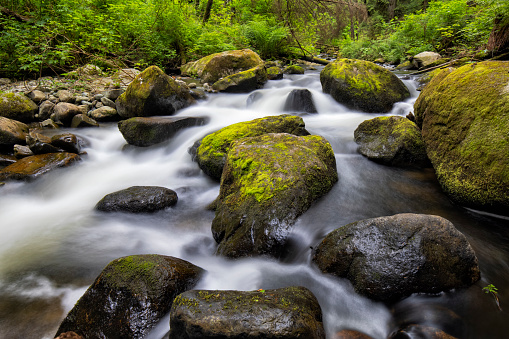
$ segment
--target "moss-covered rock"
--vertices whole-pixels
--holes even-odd
[[[34,117],[38,110],[38,106],[31,100],[25,95],[20,93],[0,93],[0,116],[19,121],[26,123],[32,122],[34,119]]]
[[[151,66],[146,69],[135,78],[129,85],[124,93],[117,98],[116,105],[118,114],[123,118],[154,116],[171,115],[180,109],[187,107],[195,102],[188,88],[181,86],[169,76],[156,66]]]
[[[494,62],[487,62],[465,65],[453,71],[446,69],[439,73],[423,90],[415,104],[416,122],[420,125],[428,156],[431,161],[443,190],[456,202],[469,207],[509,215],[509,205],[509,133],[509,62],[502,61]]]
[[[290,65],[286,67],[285,68],[283,72],[285,73],[283,74],[304,74],[305,72],[304,68],[298,65]]]
[[[176,297],[170,312],[170,339],[180,339],[225,338],[233,339],[298,338],[320,339],[325,338],[321,309],[315,296],[307,289],[303,287],[289,287],[280,289],[251,291],[205,290],[193,290],[182,293]]]
[[[96,204],[95,208],[100,211],[107,212],[149,213],[158,211],[172,206],[176,204],[178,200],[177,193],[170,189],[164,187],[152,186],[134,186],[129,188],[108,194],[104,197]]]
[[[396,215],[363,220],[340,227],[328,234],[315,250],[313,260],[322,272],[349,279],[357,292],[375,300],[394,301],[415,293],[435,293],[452,289],[470,286],[480,279],[480,273],[477,257],[463,234],[457,230],[451,222],[438,216],[414,214],[398,214]]]
[[[267,81],[267,75],[266,70],[264,65],[259,65],[259,66],[252,68],[248,70],[233,74],[225,77],[217,81],[213,84],[212,89],[222,92],[239,93],[248,93],[257,89],[262,88]]]
[[[143,338],[161,318],[169,312],[174,298],[179,294],[194,287],[203,273],[202,269],[186,261],[168,256],[156,255],[134,255],[114,260],[108,264],[68,314],[59,327],[57,335],[69,331],[73,331],[86,338]]]
[[[277,257],[281,256],[289,233],[296,219],[309,208],[314,201],[328,192],[338,179],[334,154],[330,145],[324,138],[315,135],[302,137],[284,133],[274,134],[270,133],[255,137],[244,138],[232,144],[221,179],[220,193],[216,202],[216,214],[212,224],[213,237],[219,245],[216,253],[230,257],[265,255]]]
[[[203,125],[207,122],[207,118],[195,117],[136,117],[118,122],[118,128],[127,142],[131,145],[142,147],[146,147],[160,143],[170,139],[179,131],[183,129],[195,126]]]
[[[52,153],[29,156],[22,159],[6,167],[0,171],[0,180],[24,180],[28,181],[33,180],[48,172],[61,167],[66,167],[80,160],[79,155],[71,153],[61,152],[63,153]]]
[[[276,66],[272,66],[267,68],[267,76],[268,80],[279,80],[283,79],[284,74],[282,69],[280,67]]]
[[[202,82],[212,84],[224,77],[250,69],[263,64],[263,61],[258,54],[248,49],[244,49],[242,50],[235,50],[212,54],[197,61],[186,64],[181,68],[182,74],[195,77],[201,77]]]
[[[406,118],[399,116],[385,116],[363,121],[354,132],[354,140],[359,146],[358,151],[371,160],[387,165],[405,167],[426,167],[430,165],[422,138],[420,130],[415,123]]]
[[[196,159],[200,167],[206,174],[219,181],[221,176],[226,159],[226,155],[234,141],[247,137],[251,137],[269,133],[287,133],[301,136],[310,134],[305,129],[304,121],[299,117],[287,115],[280,115],[278,116],[270,116],[246,122],[237,123],[226,127],[203,138],[197,150]]]
[[[25,144],[26,137],[28,134],[29,129],[27,125],[19,121],[3,117],[0,116],[0,149],[11,149],[16,144]]]
[[[329,94],[338,102],[352,108],[371,113],[385,113],[390,111],[396,102],[402,101],[410,96],[409,90],[399,78],[388,70],[371,62],[352,59],[340,59],[327,65],[320,74],[320,79],[322,86],[323,92]]]

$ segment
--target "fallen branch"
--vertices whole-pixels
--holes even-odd
[[[18,21],[21,22],[26,22],[30,21],[30,17],[24,16],[17,13],[9,9],[2,6],[0,6],[0,12],[10,17],[12,17]]]
[[[323,59],[314,57],[312,56],[302,55],[298,57],[303,60],[320,64],[324,65],[328,65],[330,62],[330,61]]]
[[[420,70],[416,72],[411,73],[408,75],[417,75],[428,72],[429,71],[439,68],[444,67],[453,63],[459,60],[460,59],[456,59],[449,61],[439,65],[421,70]]]

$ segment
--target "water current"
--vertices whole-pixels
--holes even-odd
[[[60,322],[108,262],[124,255],[152,253],[173,256],[187,260],[208,271],[196,288],[245,290],[268,289],[296,285],[306,286],[316,295],[322,308],[328,338],[341,329],[355,329],[376,338],[385,338],[396,329],[407,324],[419,324],[440,328],[459,338],[508,338],[509,318],[505,308],[509,309],[509,221],[501,217],[479,213],[452,204],[441,191],[432,170],[402,170],[373,163],[357,153],[352,134],[360,122],[377,116],[347,109],[322,92],[318,70],[270,82],[249,99],[249,94],[213,94],[198,104],[178,112],[178,116],[207,116],[210,120],[207,125],[186,129],[167,142],[146,148],[127,147],[115,123],[104,124],[99,128],[71,130],[88,141],[83,161],[72,167],[51,172],[31,183],[8,183],[0,189],[0,338],[53,338]],[[234,123],[282,113],[287,94],[295,88],[308,88],[311,92],[319,114],[302,115],[309,132],[326,137],[335,151],[339,180],[330,193],[315,204],[298,219],[291,236],[291,252],[282,260],[250,258],[231,261],[214,255],[215,245],[210,228],[214,213],[205,208],[219,193],[219,184],[206,177],[192,160],[187,150],[196,141],[209,133]],[[310,261],[311,251],[328,232],[356,220],[407,212],[439,215],[448,219],[467,237],[479,257],[482,279],[470,288],[431,295],[414,295],[390,307],[357,295],[348,281],[321,274]],[[156,185],[174,189],[180,197],[177,206],[150,215],[107,214],[94,211],[94,205],[106,194],[135,185]],[[395,105],[390,115],[405,115],[413,110],[413,104],[418,94],[415,79],[404,80],[413,97]],[[491,283],[498,287],[503,311],[499,311],[491,295],[483,293],[482,287]],[[162,339],[169,329],[167,316],[149,335],[149,339]]]

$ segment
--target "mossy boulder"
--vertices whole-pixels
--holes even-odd
[[[181,294],[176,297],[170,312],[170,339],[187,339],[220,338],[238,339],[293,338],[325,339],[325,332],[323,326],[321,309],[315,296],[307,289],[303,287],[288,287],[272,290],[244,291],[216,290],[191,290]]]
[[[174,298],[179,294],[194,287],[203,273],[202,269],[186,261],[173,257],[147,254],[124,257],[114,260],[108,264],[68,314],[61,324],[56,335],[69,331],[73,331],[86,338],[141,338],[150,332],[160,319],[169,312]]]
[[[299,117],[287,115],[280,115],[278,116],[270,116],[245,122],[234,124],[208,135],[202,139],[196,153],[196,160],[201,169],[208,175],[219,181],[221,177],[227,154],[233,142],[243,138],[257,136],[268,133],[287,133],[301,136],[310,134],[306,131],[303,119]]]
[[[25,144],[26,137],[29,131],[29,127],[25,124],[19,121],[3,117],[0,116],[0,149],[11,149],[16,144]]]
[[[444,70],[434,77],[421,93],[415,104],[416,122],[420,125],[427,152],[443,190],[457,203],[469,207],[501,214],[509,215],[509,159],[508,155],[509,145],[509,61],[487,61],[481,63],[465,65],[455,70]]]
[[[287,98],[285,102],[284,109],[285,112],[300,113],[317,113],[317,110],[313,100],[313,96],[311,92],[307,89],[294,89],[289,93]]]
[[[195,102],[188,88],[180,85],[172,78],[164,73],[158,66],[150,66],[141,73],[130,83],[125,92],[120,95],[115,102],[118,114],[123,118],[154,116],[168,115],[172,115],[180,109],[187,107]]]
[[[29,156],[19,160],[19,161],[6,167],[0,171],[0,180],[24,180],[28,181],[33,180],[48,172],[61,167],[66,167],[80,160],[79,155],[65,152],[59,153],[52,153]]]
[[[358,151],[369,159],[389,166],[410,167],[424,167],[431,166],[426,153],[420,130],[415,123],[404,117],[398,116],[385,116],[367,120],[361,123],[354,132],[354,140],[359,146]]]
[[[298,65],[292,65],[285,67],[283,71],[284,73],[285,74],[303,74],[305,73],[305,69],[302,67]]]
[[[268,80],[279,80],[283,79],[284,75],[283,70],[279,67],[277,66],[267,67],[267,76]]]
[[[160,143],[170,139],[179,131],[190,127],[203,125],[207,122],[207,118],[195,117],[136,117],[118,122],[118,127],[124,138],[130,145],[145,147]]]
[[[472,248],[462,233],[457,230],[451,222],[439,216],[416,214],[399,214],[392,216],[380,217],[358,221],[341,227],[328,234],[315,250],[313,260],[322,272],[349,279],[357,292],[372,299],[384,301],[394,301],[409,296],[413,293],[436,293],[452,289],[470,286],[480,279],[478,260]]]
[[[320,76],[323,92],[331,95],[336,101],[353,109],[359,110],[370,113],[388,113],[396,102],[402,101],[410,96],[409,90],[399,78],[388,70],[380,66],[368,61],[349,59],[340,59],[329,64],[321,71]]]
[[[238,257],[263,255],[279,257],[283,254],[287,239],[295,220],[309,208],[313,202],[328,192],[338,179],[334,153],[330,145],[324,138],[315,135],[307,136],[297,136],[284,133],[270,134],[240,139],[231,145],[221,179],[220,193],[216,201],[216,214],[212,224],[212,231],[214,238],[218,244],[217,253],[229,257]]]
[[[267,81],[267,73],[264,65],[259,65],[259,66],[252,68],[248,70],[233,74],[225,77],[217,81],[213,84],[212,89],[220,92],[239,93],[248,93],[257,89],[262,88]]]
[[[224,77],[250,69],[263,64],[263,61],[258,54],[249,49],[245,49],[241,50],[235,50],[212,54],[196,61],[187,64],[181,67],[182,74],[201,78],[202,82],[212,84]]]
[[[129,188],[108,194],[104,197],[96,204],[95,208],[100,211],[109,212],[149,213],[155,212],[175,205],[178,200],[177,193],[170,189],[164,187],[152,186],[134,186]]]
[[[0,116],[19,121],[26,123],[34,121],[34,117],[38,110],[38,106],[30,99],[26,95],[19,93],[0,93]]]

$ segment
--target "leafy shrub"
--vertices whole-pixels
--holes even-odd
[[[277,23],[264,20],[258,17],[248,23],[245,27],[245,35],[251,46],[258,51],[262,58],[272,58],[284,53],[286,46],[286,40],[289,34],[288,28],[278,25]]]

